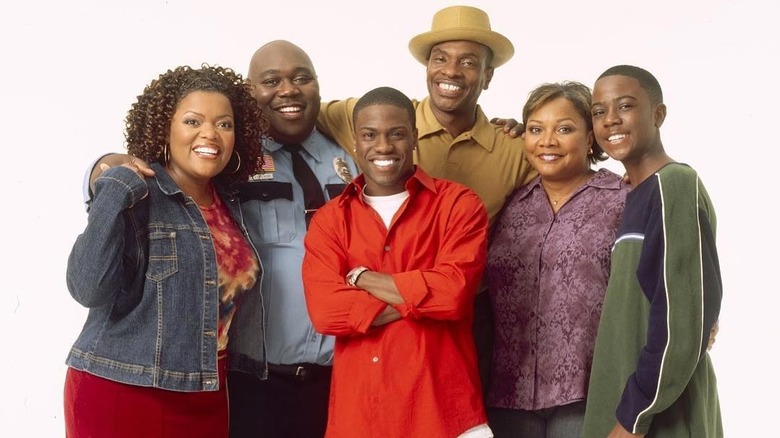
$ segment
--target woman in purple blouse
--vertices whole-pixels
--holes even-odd
[[[580,437],[594,344],[603,298],[609,276],[610,252],[629,188],[619,175],[605,169],[593,170],[591,166],[608,158],[594,139],[590,112],[591,94],[589,88],[575,81],[542,85],[531,92],[523,110],[525,154],[540,176],[514,193],[506,204],[494,227],[488,254],[487,271],[495,320],[495,345],[492,368],[492,380],[487,399],[489,419],[496,438],[522,436],[526,438]]]

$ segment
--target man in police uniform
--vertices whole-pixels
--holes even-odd
[[[228,377],[231,413],[230,436],[235,437],[265,436],[306,438],[323,437],[326,426],[334,340],[315,331],[307,314],[301,275],[301,265],[304,254],[303,239],[314,208],[304,205],[305,190],[294,171],[293,159],[302,159],[316,177],[317,186],[326,201],[337,196],[358,170],[347,152],[315,129],[320,103],[319,84],[310,58],[302,49],[287,41],[273,41],[257,49],[251,61],[247,77],[254,86],[254,95],[270,123],[271,138],[264,143],[264,170],[241,188],[240,195],[246,225],[263,263],[262,296],[246,297],[239,305],[230,337],[231,371]],[[263,380],[265,373],[264,352],[268,361],[267,380]],[[267,352],[257,339],[264,336]]]

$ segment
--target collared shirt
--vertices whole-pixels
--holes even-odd
[[[475,346],[472,334],[473,300],[484,266],[488,220],[483,204],[474,192],[457,183],[431,178],[418,167],[405,186],[410,195],[397,212],[388,230],[379,216],[362,198],[363,176],[348,186],[342,196],[327,204],[315,214],[305,240],[306,252],[303,264],[303,277],[309,313],[319,331],[337,336],[327,436],[452,438],[486,422],[477,367]],[[344,278],[350,269],[363,265],[374,271],[391,275],[404,301],[395,307],[401,315],[400,319],[379,327],[370,326],[387,305],[360,288],[348,286]]]
[[[414,161],[432,177],[458,182],[475,191],[485,204],[492,223],[509,195],[519,186],[532,180],[537,174],[524,155],[523,140],[519,137],[513,138],[502,132],[502,128],[491,124],[478,105],[476,111],[476,123],[472,128],[455,138],[437,121],[427,97],[421,101],[415,101],[418,135],[418,146],[414,153]],[[352,111],[357,100],[352,98],[344,100],[322,103],[318,124],[325,132],[330,134],[337,142],[350,151],[354,142]]]
[[[249,233],[263,262],[262,292],[267,321],[266,334],[268,362],[278,364],[311,363],[331,366],[333,353],[333,338],[317,333],[307,315],[301,275],[301,265],[304,253],[303,241],[306,231],[303,190],[294,177],[290,152],[277,142],[269,141],[264,144],[264,171],[242,186],[240,192],[241,205]],[[338,174],[337,169],[346,169],[351,176],[357,176],[358,170],[348,153],[315,130],[301,145],[304,158],[319,180],[327,200],[337,196],[348,184]],[[262,330],[254,316],[260,311],[261,301],[250,298],[239,307],[233,325],[238,325],[236,338],[231,338],[231,351],[252,358],[260,357],[255,340]]]
[[[510,198],[495,225],[488,253],[487,275],[494,312],[496,334],[491,387],[487,399],[488,406],[513,409],[536,410],[563,405],[585,399],[599,318],[609,275],[610,251],[629,189],[620,176],[602,168],[585,184],[576,190],[558,212],[554,213],[539,178],[521,188]]]

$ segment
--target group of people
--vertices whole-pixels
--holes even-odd
[[[428,96],[419,102],[390,87],[378,87],[359,97],[321,103],[317,74],[309,56],[291,41],[270,41],[253,54],[246,79],[231,69],[207,65],[169,70],[147,85],[126,117],[127,154],[105,154],[87,171],[85,190],[89,219],[68,260],[67,285],[72,297],[90,310],[85,325],[68,356],[64,398],[67,437],[465,437],[712,437],[723,436],[715,377],[707,351],[718,320],[722,292],[715,238],[716,214],[695,170],[668,157],[659,133],[666,114],[660,83],[647,70],[625,64],[606,69],[591,88],[574,81],[543,84],[530,93],[522,111],[522,122],[491,123],[477,103],[498,67],[513,57],[513,43],[490,27],[489,17],[479,8],[452,5],[435,13],[430,30],[411,39],[409,50],[426,68]],[[624,164],[625,176],[593,166],[610,157]]]

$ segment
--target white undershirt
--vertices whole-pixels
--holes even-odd
[[[387,229],[389,229],[392,218],[404,202],[409,196],[409,192],[407,191],[401,192],[393,195],[379,196],[369,196],[363,191],[363,199],[380,215]]]
[[[468,430],[459,436],[458,438],[493,438],[494,436],[492,431],[486,422]]]
[[[368,204],[379,214],[385,225],[389,229],[392,219],[405,200],[410,196],[408,191],[401,192],[397,194],[384,196],[369,196],[363,191],[362,195],[364,200]],[[491,438],[495,435],[486,423],[474,427],[463,433],[457,438]]]

